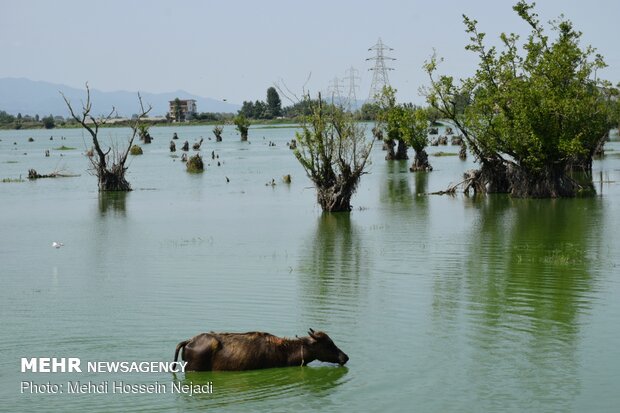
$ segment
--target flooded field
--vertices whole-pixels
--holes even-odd
[[[0,179],[12,181],[0,183],[0,306],[2,323],[0,369],[1,410],[82,411],[378,411],[477,412],[614,411],[620,403],[620,328],[620,142],[616,131],[606,146],[607,155],[593,164],[597,197],[583,199],[523,200],[499,196],[476,197],[425,195],[459,181],[463,171],[476,166],[455,156],[431,156],[439,151],[458,154],[458,146],[430,147],[431,173],[408,173],[409,162],[386,162],[379,144],[373,148],[371,173],[362,177],[351,214],[322,214],[316,203],[314,189],[285,143],[293,139],[295,128],[251,128],[248,144],[227,125],[221,144],[214,141],[210,127],[152,127],[153,144],[143,145],[144,155],[132,157],[127,177],[134,190],[126,194],[98,194],[96,178],[87,173],[89,140],[80,129],[0,131]],[[326,331],[351,359],[344,368],[315,362],[309,366],[238,373],[21,373],[21,357],[78,357],[84,360],[172,361],[176,344],[203,331],[267,331],[280,336],[305,335],[308,328]],[[212,394],[32,394],[19,392],[22,381],[65,383],[72,380],[135,383],[213,383]],[[205,137],[201,150],[207,168],[203,174],[188,174],[177,150],[173,158],[167,147],[174,132],[191,144]],[[31,167],[43,174],[61,170],[79,177],[25,180]],[[128,129],[103,129],[105,140],[124,142]],[[281,182],[286,173],[292,176],[292,184]],[[54,241],[65,244],[58,249],[51,246]]]

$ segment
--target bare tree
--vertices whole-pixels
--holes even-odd
[[[139,132],[142,119],[151,111],[151,105],[145,110],[140,94],[138,94],[138,98],[140,105],[140,114],[133,120],[131,125],[132,133],[127,145],[122,151],[117,147],[113,148],[111,147],[104,151],[101,147],[98,137],[99,128],[107,123],[112,117],[115,112],[114,107],[107,116],[97,119],[91,113],[92,105],[88,83],[86,83],[86,90],[87,94],[86,103],[82,103],[82,107],[81,114],[76,114],[70,102],[64,94],[61,94],[69,110],[71,115],[92,137],[95,155],[89,158],[92,164],[93,173],[98,179],[99,191],[131,191],[131,187],[129,183],[125,178],[125,173],[127,169],[125,165],[130,150],[136,136]]]

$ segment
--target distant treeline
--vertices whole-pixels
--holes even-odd
[[[0,111],[0,128],[5,129],[39,128],[52,129],[59,124],[63,126],[67,121],[61,116],[54,117],[52,115],[41,117],[37,114],[34,116],[27,115],[23,116],[20,112],[16,117],[4,111]]]

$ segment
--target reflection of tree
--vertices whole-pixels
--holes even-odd
[[[455,269],[454,273],[435,282],[434,312],[435,330],[456,334],[465,329],[474,353],[472,368],[467,374],[475,384],[477,376],[490,387],[479,390],[492,398],[500,393],[502,384],[535,400],[547,400],[560,410],[571,402],[570,395],[578,390],[576,350],[580,315],[590,307],[594,279],[590,272],[595,263],[592,258],[601,247],[600,236],[592,223],[602,222],[600,199],[544,200],[515,200],[501,196],[473,200],[472,205],[479,209],[479,219],[469,241],[469,257],[464,270]]]
[[[189,372],[175,379],[176,383],[195,385],[213,384],[213,394],[200,394],[184,397],[184,401],[191,404],[198,403],[211,408],[223,408],[227,406],[234,406],[236,410],[270,410],[257,408],[262,403],[270,404],[275,400],[280,407],[287,398],[296,400],[301,397],[306,401],[308,393],[317,397],[317,408],[322,404],[321,400],[334,392],[338,386],[346,382],[345,377],[348,371],[346,367],[325,366],[321,367],[312,366],[300,368],[293,367],[237,372]]]
[[[343,305],[356,307],[360,305],[359,300],[359,293],[368,278],[369,268],[369,252],[364,249],[362,236],[351,219],[351,215],[347,213],[323,213],[318,220],[318,225],[313,239],[310,245],[302,255],[300,266],[302,274],[300,280],[303,290],[301,298],[307,303],[313,317],[326,314],[331,311],[340,309]]]
[[[400,204],[404,206],[410,206],[414,197],[411,190],[409,182],[410,173],[408,171],[407,161],[393,161],[385,163],[387,171],[387,174],[385,178],[386,182],[381,188],[381,201],[393,204]]]
[[[124,216],[126,212],[126,200],[129,192],[121,191],[106,191],[99,193],[99,209],[101,216],[105,216],[109,212],[114,212],[115,214]]]
[[[428,182],[429,174],[428,172],[418,172],[414,174],[415,178],[415,192],[417,195],[416,200],[421,199],[425,199],[423,195],[427,193]]]
[[[408,166],[406,161],[385,162],[386,170],[385,182],[381,187],[380,196],[381,202],[394,206],[399,210],[404,209],[410,212],[414,203],[417,207],[426,206],[428,199],[426,195],[428,185],[429,173],[424,172],[420,172],[413,174],[408,171]],[[413,176],[415,188],[412,192],[410,182]],[[420,209],[416,209],[416,214],[420,213]]]

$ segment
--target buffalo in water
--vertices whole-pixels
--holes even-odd
[[[221,370],[235,371],[294,366],[303,366],[315,360],[343,365],[349,360],[348,356],[338,348],[326,333],[309,329],[308,336],[293,339],[277,337],[268,333],[260,332],[234,333],[202,333],[188,340],[180,342],[176,347],[174,360],[177,361],[179,352],[182,348],[182,359],[187,362],[185,371],[202,371]]]

